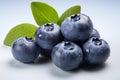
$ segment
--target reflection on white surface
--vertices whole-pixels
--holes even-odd
[[[36,0],[38,1],[42,1],[47,3],[53,6],[59,13],[60,16],[67,8],[68,8],[74,5],[81,5],[82,9],[82,13],[86,14],[86,15],[90,16],[91,20],[93,21],[94,27],[95,28],[99,31],[102,38],[106,40],[109,44],[111,49],[111,54],[109,58],[104,66],[100,68],[91,70],[86,70],[90,68],[80,68],[80,69],[73,72],[65,71],[63,71],[55,66],[52,62],[43,58],[38,59],[36,62],[36,64],[27,64],[21,63],[15,60],[12,55],[9,47],[3,46],[3,41],[5,36],[12,27],[18,24],[27,22],[32,23],[36,25],[35,21],[33,19],[30,7],[30,2],[33,1],[37,1],[35,0],[9,0],[11,1],[5,0],[0,0],[0,31],[0,58],[0,79],[3,80],[9,80],[7,79],[16,80],[41,80],[41,79],[44,80],[70,80],[119,80],[120,78],[120,70],[119,72],[120,64],[120,57],[119,59],[120,53],[120,40],[119,36],[120,32],[120,12],[119,7],[120,0],[113,0],[115,1],[109,0],[62,0],[58,0],[60,1],[55,0],[51,1],[52,0]]]

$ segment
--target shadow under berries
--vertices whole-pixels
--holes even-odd
[[[34,64],[45,64],[51,62],[51,59],[49,57],[39,56],[34,62]]]

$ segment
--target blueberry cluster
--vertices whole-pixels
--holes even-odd
[[[40,54],[43,56],[47,57],[51,57],[52,60],[55,65],[63,70],[72,70],[77,68],[84,62],[90,65],[102,64],[106,61],[110,54],[110,48],[108,44],[105,40],[101,39],[99,33],[96,29],[93,28],[93,26],[92,22],[88,16],[84,14],[75,14],[73,15],[72,15],[67,18],[62,22],[61,27],[56,24],[52,23],[47,23],[43,25],[38,28],[35,34],[35,38],[33,41],[31,38],[23,37],[20,38],[15,41],[14,42],[12,46],[12,53],[15,59],[21,62],[25,63],[29,63],[34,61],[39,55]]]

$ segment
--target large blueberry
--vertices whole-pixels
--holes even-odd
[[[90,37],[96,37],[100,38],[100,36],[99,32],[95,29],[94,28]]]
[[[61,31],[64,37],[68,40],[78,43],[79,42],[83,42],[88,39],[90,38],[93,28],[93,26],[92,22],[88,16],[83,14],[75,14],[73,15],[72,15],[64,20],[61,25]]]
[[[51,54],[51,52],[54,46],[58,43],[63,39],[60,29],[60,28],[57,24],[51,23],[47,23],[43,25],[38,28],[35,34],[35,40],[38,45],[43,49],[43,53],[42,54],[46,56],[50,56]]]
[[[108,44],[105,40],[95,37],[90,38],[83,46],[84,56],[84,58],[87,64],[95,65],[98,64],[102,64],[106,61],[110,54],[110,48]]]
[[[40,49],[31,38],[23,37],[18,38],[20,39],[15,40],[13,44],[12,45],[12,49],[11,47],[12,53],[15,59],[21,62],[26,63],[33,62],[38,56],[40,52]]]
[[[75,44],[71,42],[65,41],[62,42],[58,44],[54,47],[51,55],[53,63],[58,67],[63,70],[70,70],[78,68],[81,63],[82,63],[83,55],[81,48]]]

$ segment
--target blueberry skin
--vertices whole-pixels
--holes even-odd
[[[93,29],[91,34],[90,38],[95,37],[101,38],[100,37],[100,36],[99,32],[95,29]],[[90,39],[88,39],[84,41],[78,43],[79,46],[83,46],[84,43]]]
[[[90,37],[96,37],[100,38],[100,36],[99,32],[95,29],[94,28]]]
[[[110,48],[108,44],[105,40],[95,37],[90,38],[83,46],[84,56],[84,58],[86,63],[92,65],[96,65],[103,64],[108,58],[110,54]]]
[[[88,39],[90,38],[93,28],[93,26],[92,22],[88,16],[84,14],[75,14],[73,15],[72,15],[64,20],[61,25],[61,31],[63,35],[67,40],[72,41],[76,43],[83,42]]]
[[[56,45],[53,49],[51,56],[53,63],[58,67],[63,70],[66,70],[67,71],[75,69],[79,67],[82,62],[83,56],[83,54],[81,48],[75,44],[71,42],[68,42],[64,41]]]
[[[43,51],[42,55],[46,56],[50,56],[51,54],[51,52],[54,46],[58,43],[62,41],[63,37],[61,33],[60,28],[57,24],[51,23],[47,23],[43,25],[38,28],[35,34],[35,40],[38,45],[43,49]]]
[[[13,42],[11,49],[12,53],[14,58],[19,61],[25,63],[30,63],[34,61],[38,56],[40,52],[40,50],[39,46],[36,45],[34,41],[30,38],[25,37],[21,37],[19,38]]]

